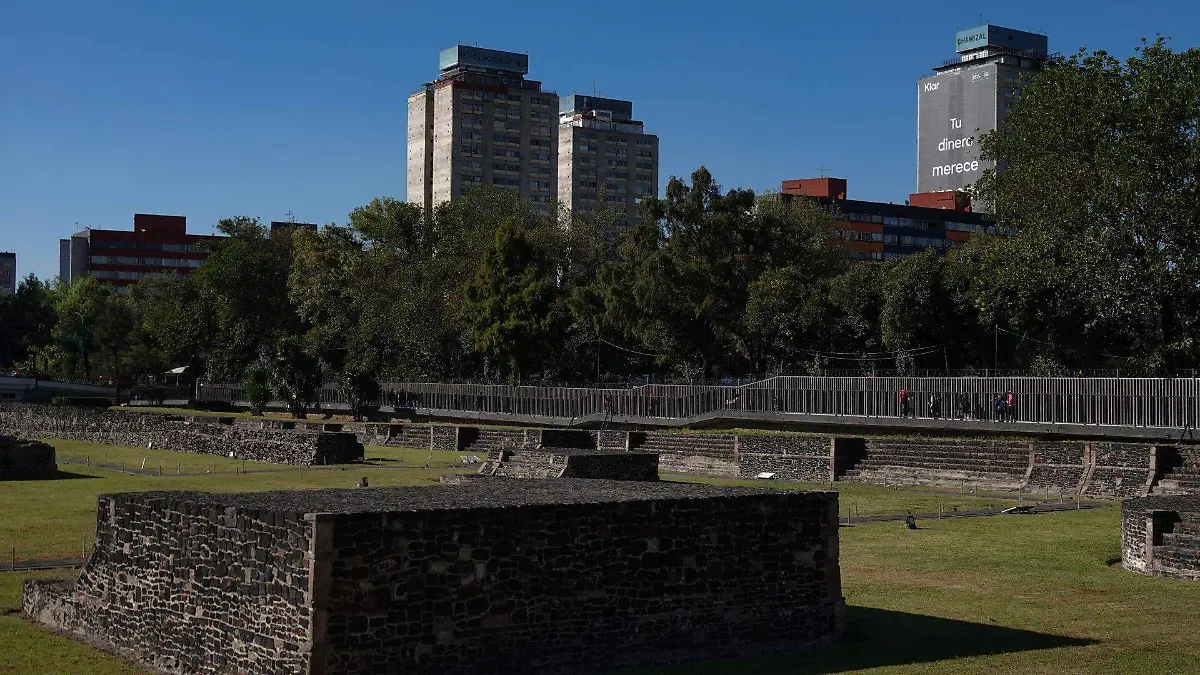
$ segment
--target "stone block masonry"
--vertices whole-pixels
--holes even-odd
[[[763,472],[773,473],[777,479],[811,482],[825,482],[833,480],[834,439],[824,437],[786,436],[782,435],[739,435],[738,440],[738,463],[740,476],[753,478]]]
[[[55,449],[47,444],[22,439],[10,436],[0,436],[0,481],[17,480],[32,480],[51,479],[57,476]]]
[[[659,456],[654,453],[553,448],[537,449],[524,447],[516,450],[495,450],[490,452],[479,470],[479,475],[518,478],[574,478],[643,481],[657,481]]]
[[[1137,572],[1200,581],[1200,495],[1171,495],[1127,499],[1122,502],[1122,563],[1125,568]]]
[[[203,416],[183,416],[152,413],[121,412],[89,408],[18,403],[0,406],[0,433],[11,433],[27,437],[85,441],[135,447],[145,447],[291,465],[316,465],[349,463],[363,460],[363,448],[353,434],[272,427],[261,420],[240,420]]]
[[[69,635],[95,642],[157,670],[174,673],[521,673],[564,674],[815,647],[837,641],[843,626],[835,493],[779,491],[689,484],[562,479],[521,481],[477,478],[434,487],[226,494],[154,493],[113,495],[100,498],[97,547],[74,583],[26,582],[23,613]]]

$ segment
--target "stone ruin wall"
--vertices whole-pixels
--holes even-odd
[[[15,480],[34,480],[51,479],[58,476],[55,451],[53,447],[40,442],[27,440],[11,436],[0,436],[0,481]]]
[[[564,674],[719,656],[734,656],[828,644],[840,636],[842,607],[837,557],[836,494],[799,492],[794,499],[690,499],[633,503],[532,506],[506,511],[490,509],[458,514],[445,512],[333,516],[332,593],[346,612],[331,613],[327,623],[325,672],[396,672],[447,675],[506,672]]]
[[[1076,495],[1081,494],[1087,474],[1088,464],[1088,447],[1086,443],[1065,441],[1034,441],[1033,446],[1032,468],[1027,486],[1030,492],[1045,492]]]
[[[1146,495],[1154,478],[1153,446],[1143,443],[1094,442],[1089,444],[1091,456],[1090,468],[1083,494],[1090,496],[1109,498],[1122,498],[1141,497]]]
[[[281,675],[307,671],[308,663],[301,647],[311,638],[311,556],[312,522],[302,514],[204,506],[186,501],[188,493],[109,494],[99,496],[96,545],[75,582],[27,581],[22,613],[44,625],[162,671],[177,673],[213,673],[246,672]]]
[[[35,438],[51,438],[214,455],[289,465],[313,465],[350,463],[363,460],[363,449],[352,434],[277,428],[262,421],[204,416],[182,416],[153,413],[119,412],[92,408],[19,403],[0,406],[0,432]]]
[[[1122,566],[1127,570],[1148,574],[1200,581],[1200,495],[1175,495],[1170,496],[1155,496],[1127,499],[1122,502]]]
[[[764,472],[774,473],[776,479],[810,482],[827,482],[833,479],[834,440],[827,437],[814,437],[771,435],[738,435],[738,461],[739,477],[752,478]]]
[[[507,482],[460,476],[450,490],[469,490],[473,482],[478,506],[403,509],[385,513],[320,513],[295,502],[301,493],[276,493],[279,509],[189,500],[195,493],[141,493],[100,496],[95,548],[75,583],[45,580],[26,581],[22,608],[25,617],[165,673],[538,673],[551,675],[824,646],[840,638],[844,619],[838,558],[837,493],[734,494],[736,489],[668,486],[668,493],[639,500],[525,504],[520,509],[487,504],[497,485]],[[556,485],[564,502],[580,502],[578,485],[595,481],[531,481]],[[633,490],[615,481],[591,488],[596,495]],[[320,491],[357,494],[347,498],[374,501],[365,491]]]

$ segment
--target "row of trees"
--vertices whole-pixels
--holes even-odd
[[[721,188],[705,168],[669,183],[662,199],[645,199],[641,224],[623,229],[620,212],[542,213],[512,191],[479,188],[426,214],[418,207],[383,197],[353,211],[344,225],[270,232],[255,219],[240,217],[218,223],[225,238],[192,277],[144,280],[126,294],[86,279],[69,286],[26,279],[17,295],[0,302],[0,360],[61,374],[129,378],[184,364],[214,380],[249,382],[253,392],[270,392],[302,406],[322,381],[338,381],[353,397],[372,397],[379,379],[481,379],[493,381],[581,381],[649,376],[691,379],[855,369],[1018,368],[1050,373],[1113,368],[1171,373],[1200,364],[1200,138],[1200,52],[1172,52],[1161,40],[1122,63],[1101,52],[1079,54],[1054,64],[1025,87],[1002,128],[982,141],[984,155],[1007,168],[984,176],[975,193],[1018,237],[979,237],[943,256],[930,252],[880,264],[863,264],[832,234],[837,215],[812,200]]]

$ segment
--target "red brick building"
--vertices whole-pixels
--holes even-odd
[[[906,204],[847,200],[847,180],[838,178],[812,178],[783,181],[781,193],[785,196],[804,196],[814,198],[836,209],[839,219],[835,224],[837,235],[850,243],[860,260],[889,260],[928,249],[941,252],[964,244],[973,233],[1001,233],[990,218],[984,214],[972,212],[969,198],[964,193],[948,192],[912,194]]]
[[[89,276],[122,287],[133,284],[146,275],[187,275],[200,266],[210,253],[210,244],[220,236],[187,234],[185,216],[134,214],[134,231],[94,229],[90,228],[60,241],[60,277],[69,282],[83,276]]]

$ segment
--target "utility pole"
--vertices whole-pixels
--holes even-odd
[[[998,357],[998,324],[994,324],[994,367],[996,371],[997,376],[999,376]]]

